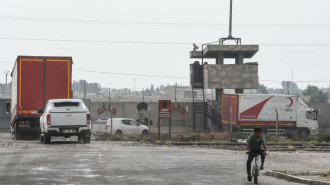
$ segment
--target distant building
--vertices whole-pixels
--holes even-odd
[[[132,94],[131,93],[131,89],[125,88],[121,89],[117,89],[117,94],[126,95]]]

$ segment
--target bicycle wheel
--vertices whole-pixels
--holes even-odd
[[[258,172],[259,174],[258,170],[258,166],[256,166],[256,168],[254,170],[254,183],[257,184],[258,184]]]

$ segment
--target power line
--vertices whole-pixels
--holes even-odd
[[[85,72],[96,73],[108,74],[123,75],[134,76],[149,77],[164,78],[174,78],[189,79],[186,77],[172,76],[168,76],[152,75],[139,74],[129,73],[118,73],[110,72],[98,71],[86,70],[72,69],[75,71]]]
[[[0,38],[0,40],[12,40],[31,41],[37,41],[56,42],[76,42],[83,43],[81,42],[90,43],[107,43],[126,44],[156,44],[163,45],[190,45],[193,43],[183,42],[173,42],[153,41],[130,41],[102,40],[82,40],[62,39],[48,39],[30,38]],[[328,43],[263,43],[265,44],[260,44],[258,45],[273,46],[330,46],[330,44]]]
[[[284,82],[288,82],[303,83],[313,82],[316,83],[330,83],[330,80],[310,80],[298,81],[300,80],[296,81],[286,80],[281,81],[271,80],[260,80],[258,81],[273,82],[281,82],[279,83]]]
[[[152,75],[141,74],[127,73],[118,73],[112,72],[98,71],[88,70],[76,69],[72,69],[73,71],[86,72],[93,73],[106,74],[119,75],[136,76],[147,77],[164,78],[174,78],[189,79],[186,77],[172,76],[168,76]],[[0,63],[14,64],[15,63],[7,62],[0,61]]]
[[[107,43],[126,44],[155,44],[174,45],[182,45],[191,44],[193,43],[177,42],[173,42],[149,41],[119,41],[111,40],[113,41],[99,40],[80,40],[62,39],[46,39],[28,38],[0,38],[0,40],[13,40],[32,41],[38,41],[57,42],[78,42],[97,43]]]
[[[125,25],[144,26],[168,26],[191,27],[227,27],[229,24],[209,23],[202,23],[174,22],[170,22],[148,21],[120,21],[98,20],[93,20],[71,19],[59,19],[53,18],[23,17],[1,16],[0,15],[0,19],[5,20],[29,21],[55,22],[72,23],[97,24]],[[330,28],[330,24],[235,24],[235,28]]]
[[[130,73],[119,73],[109,72],[101,71],[87,70],[77,69],[73,69],[74,71],[85,72],[95,73],[104,74],[124,75],[133,76],[149,77],[164,78],[173,78],[190,79],[187,77],[173,76],[169,76],[151,75],[140,74]],[[330,83],[330,80],[306,80],[298,81],[300,80],[295,81],[285,80],[281,81],[275,80],[260,80],[258,81],[265,82],[275,82],[280,83],[284,81],[288,81],[298,83],[306,83],[310,82],[319,83]],[[14,63],[0,61],[0,63],[3,63],[14,64]],[[245,81],[248,82],[252,82],[250,81]]]
[[[76,50],[81,51],[79,50],[86,51],[98,51],[125,52],[161,52],[168,53],[170,52],[185,53],[189,51],[185,50],[162,50],[142,49],[125,49],[99,48],[76,48],[56,47],[33,47],[29,46],[23,47],[13,46],[15,47],[9,46],[0,46],[2,48],[12,48],[21,49],[19,48],[26,49],[34,49],[51,50],[55,50],[53,49],[60,50]],[[259,52],[256,54],[330,54],[330,52],[312,52],[308,51],[310,52]]]
[[[0,46],[2,48],[13,48],[20,49],[18,48],[27,49],[48,49],[55,50],[53,49],[60,50],[75,50],[92,51],[108,51],[114,52],[112,51],[125,52],[179,52],[183,53],[188,51],[178,50],[160,50],[142,49],[116,49],[108,48],[110,49],[102,48],[97,48],[99,49],[91,48],[73,48],[55,47],[29,47],[31,46],[25,47],[18,47],[4,46]]]
[[[0,61],[0,63],[2,63],[13,64],[15,63],[9,62]]]

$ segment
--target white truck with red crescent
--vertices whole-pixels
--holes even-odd
[[[262,94],[224,94],[222,101],[222,121],[223,125],[232,125],[232,128],[237,130],[252,129],[257,126],[262,128],[266,132],[274,132],[277,126],[280,132],[289,136],[296,133],[303,137],[306,137],[310,135],[318,135],[318,111],[312,108],[309,108],[301,99],[294,95]]]

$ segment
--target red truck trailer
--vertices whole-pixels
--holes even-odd
[[[72,57],[56,57],[34,56],[18,56],[15,62],[13,70],[11,74],[12,78],[11,110],[11,134],[13,139],[17,139],[34,138],[40,135],[40,126],[39,119],[42,114],[37,112],[39,109],[43,109],[49,99],[68,99],[72,98],[71,88],[72,76]]]
[[[289,135],[296,133],[304,137],[318,134],[318,128],[317,113],[318,111],[308,107],[304,102],[295,95],[261,94],[224,94],[222,100],[222,121],[223,125],[229,125],[231,123],[233,128],[237,130],[251,130],[257,126],[263,128],[264,131],[270,133],[275,131],[277,121],[279,130],[284,134]],[[276,118],[276,109],[278,114]]]

